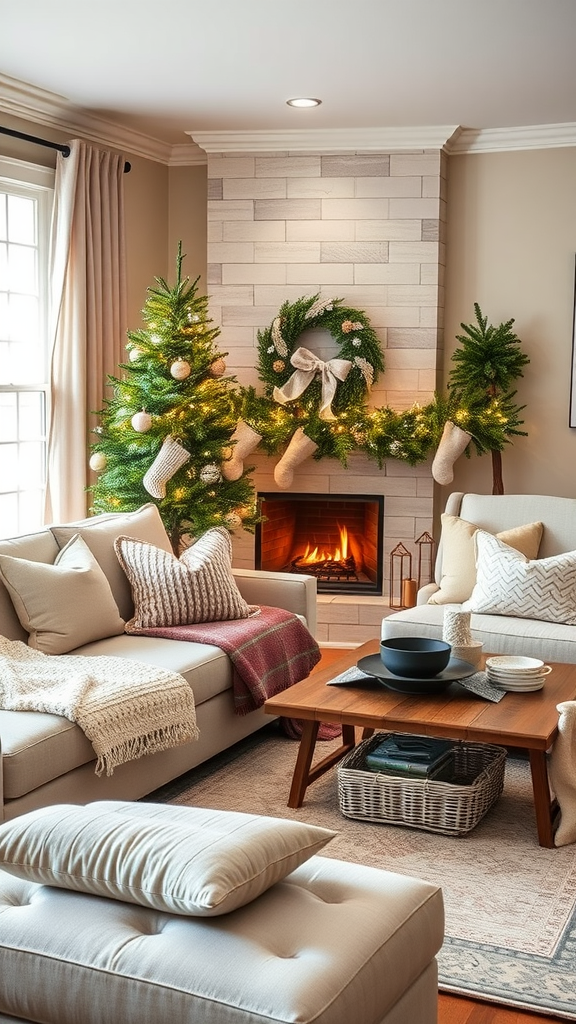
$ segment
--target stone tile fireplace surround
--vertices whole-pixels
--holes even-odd
[[[446,162],[442,148],[404,152],[208,152],[208,288],[211,318],[221,327],[220,348],[228,352],[227,369],[240,383],[261,388],[257,372],[257,330],[269,326],[282,303],[320,292],[324,298],[343,298],[347,305],[365,311],[381,340],[387,368],[372,389],[368,404],[403,409],[430,401],[438,384],[442,347]],[[382,616],[388,612],[390,553],[401,541],[411,553],[417,566],[416,539],[425,531],[432,533],[434,488],[429,463],[414,467],[391,459],[382,469],[365,455],[353,453],[346,469],[334,460],[307,460],[295,471],[293,492],[385,495],[383,596],[324,594],[318,595],[319,642],[336,646],[360,643],[378,635]],[[281,492],[273,478],[275,460],[258,451],[248,459],[257,492]],[[234,561],[238,567],[254,567],[254,537],[245,533],[234,538]],[[329,357],[336,354],[329,337],[320,340]],[[319,340],[303,336],[301,343],[318,350]]]

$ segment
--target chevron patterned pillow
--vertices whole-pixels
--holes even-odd
[[[538,560],[529,560],[519,552],[485,531],[479,530],[474,535],[476,556],[477,580],[470,599],[462,604],[462,610],[478,613],[516,616],[572,625],[576,625],[576,550]]]
[[[228,531],[223,528],[214,528],[207,531],[178,558],[171,553],[146,542],[125,536],[118,537],[114,545],[117,556],[130,582],[134,604],[134,616],[126,624],[126,633],[157,627],[246,618],[256,610],[243,599],[232,574],[232,546]]]

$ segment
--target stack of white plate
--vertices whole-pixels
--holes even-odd
[[[515,656],[498,656],[486,659],[486,672],[489,681],[502,690],[513,692],[528,692],[541,689],[544,685],[544,679],[552,670],[550,666],[545,665],[543,661],[535,658]]]

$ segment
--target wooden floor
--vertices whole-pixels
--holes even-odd
[[[549,1024],[558,1018],[520,1011],[490,1003],[481,1002],[462,997],[439,993],[439,1000],[438,1024]],[[316,669],[325,668],[345,653],[343,649],[323,648],[322,653],[322,660]]]

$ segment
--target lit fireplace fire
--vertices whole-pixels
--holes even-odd
[[[316,546],[312,549],[310,543],[307,543],[304,553],[293,559],[291,564],[294,571],[299,572],[306,572],[326,580],[357,579],[356,560],[351,549],[351,539],[345,526],[339,526],[340,544],[332,551]]]

